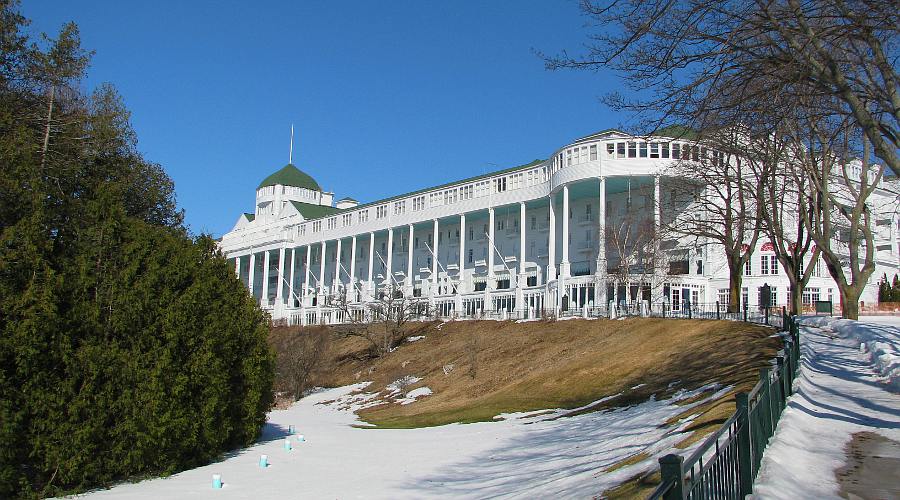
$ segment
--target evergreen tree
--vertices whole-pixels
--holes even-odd
[[[177,209],[173,184],[162,168],[139,155],[127,111],[114,88],[106,84],[87,96],[77,91],[90,55],[81,48],[76,25],[65,25],[57,38],[34,44],[24,31],[28,23],[11,2],[0,0],[0,160],[5,172],[0,178],[0,498],[51,496],[80,491],[138,475],[167,474],[210,461],[226,450],[252,443],[258,435],[272,398],[273,359],[266,343],[268,318],[255,304],[208,236],[192,239],[182,225],[183,214]]]

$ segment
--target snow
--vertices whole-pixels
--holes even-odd
[[[848,462],[844,449],[854,433],[868,431],[900,442],[900,398],[890,391],[896,390],[896,350],[900,336],[900,321],[896,318],[873,320],[866,318],[861,322],[822,317],[804,318],[801,330],[802,366],[793,395],[766,450],[754,488],[755,498],[839,498],[840,487],[834,472]],[[866,349],[862,353],[859,347],[862,342]]]
[[[85,495],[100,498],[295,498],[429,498],[433,497],[484,498],[590,497],[623,482],[637,473],[657,467],[656,458],[671,451],[673,445],[685,437],[680,431],[690,424],[693,417],[685,418],[672,428],[661,424],[688,409],[725,394],[731,388],[712,386],[694,391],[682,391],[670,400],[658,401],[653,399],[634,406],[564,417],[573,410],[555,410],[505,415],[497,421],[413,429],[367,429],[351,410],[372,403],[372,393],[365,393],[366,383],[315,392],[286,410],[272,411],[259,444],[227,454],[222,461],[163,478],[123,485]],[[649,459],[604,474],[604,470],[640,451],[650,455]],[[293,450],[285,451],[283,443],[291,424],[307,441],[293,440]],[[678,407],[675,403],[704,391],[704,399]],[[223,489],[212,489],[212,474],[221,474]],[[268,455],[269,467],[261,468],[257,465],[261,454]],[[427,389],[423,387],[409,392],[421,397]]]
[[[420,387],[407,392],[405,397],[397,402],[402,405],[410,404],[415,402],[417,398],[427,396],[433,394],[433,391],[428,387]]]
[[[411,336],[406,339],[406,341],[411,343],[412,342],[418,341],[426,338],[424,337],[426,336]]]

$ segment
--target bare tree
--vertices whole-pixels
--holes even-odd
[[[668,123],[686,123],[696,129],[708,129],[711,124],[705,120],[747,100],[762,101],[769,95],[789,96],[796,103],[804,96],[828,97],[836,101],[836,110],[870,140],[876,155],[896,173],[900,171],[900,80],[896,68],[900,29],[900,11],[894,1],[880,0],[855,1],[835,0],[804,2],[797,0],[766,1],[704,0],[677,2],[666,0],[581,0],[582,8],[599,32],[591,34],[587,54],[571,57],[566,53],[546,59],[549,68],[612,69],[620,71],[638,98],[630,100],[616,93],[606,98],[616,108],[635,111],[646,120],[650,130]],[[734,123],[749,123],[749,116]]]
[[[304,327],[299,329],[295,328],[276,328],[270,333],[269,341],[276,354],[276,366],[275,389],[281,392],[290,394],[294,400],[299,400],[306,390],[310,389],[315,383],[314,376],[325,364],[330,345],[331,335],[325,327]]]
[[[342,290],[339,294],[332,298],[330,302],[346,324],[337,327],[338,333],[346,337],[359,337],[369,343],[369,356],[376,358],[388,353],[402,343],[410,335],[403,326],[411,320],[427,317],[429,313],[428,304],[425,300],[415,297],[406,297],[399,285],[394,284],[379,292],[374,300],[362,304],[354,303],[348,299],[346,290]]]
[[[634,298],[640,302],[645,292],[650,294],[662,288],[668,270],[671,247],[667,246],[663,231],[666,227],[656,228],[653,217],[654,200],[653,184],[633,185],[629,179],[624,212],[621,217],[613,215],[609,217],[604,236],[606,240],[608,276],[613,280],[617,296],[619,286],[625,286],[625,297],[616,297],[616,303],[623,301],[627,304],[631,302],[633,285],[637,287],[638,292]]]
[[[821,116],[799,122],[791,132],[794,162],[801,168],[796,169],[795,180],[807,179],[812,189],[808,195],[800,197],[800,215],[839,290],[843,317],[858,320],[859,299],[875,268],[875,249],[874,220],[881,207],[873,206],[874,199],[872,195],[878,187],[884,173],[884,167],[871,163],[869,142],[866,136],[859,132],[847,117],[836,114],[829,116]],[[861,158],[853,160],[855,143],[861,146]],[[828,110],[827,102],[820,102],[821,109]]]
[[[745,157],[737,153],[742,149],[742,134],[736,129],[724,129],[703,134],[704,142],[682,147],[675,162],[666,170],[673,193],[668,211],[677,214],[668,225],[669,232],[693,239],[697,247],[715,245],[723,250],[729,273],[729,311],[739,311],[744,266],[748,262],[761,234],[761,205],[756,201],[763,186]]]

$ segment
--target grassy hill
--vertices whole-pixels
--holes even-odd
[[[408,376],[422,379],[404,388],[404,392],[419,387],[429,387],[434,393],[408,405],[390,403],[362,410],[358,416],[379,427],[404,428],[490,420],[498,414],[554,408],[577,408],[608,396],[618,395],[599,406],[584,411],[623,406],[647,400],[651,395],[661,400],[679,389],[694,389],[713,382],[748,390],[755,383],[759,368],[773,357],[780,344],[765,327],[735,322],[636,318],[622,321],[582,320],[525,323],[484,321],[418,323],[405,325],[411,336],[425,337],[402,345],[394,351],[376,359],[365,359],[366,343],[357,338],[333,338],[325,352],[328,361],[318,369],[317,384],[334,386],[372,380],[366,392],[384,391],[389,384]],[[700,424],[714,426],[733,410],[733,403],[728,399],[706,408]],[[285,329],[273,335],[295,335],[296,329]]]

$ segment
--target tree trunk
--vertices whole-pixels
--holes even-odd
[[[734,263],[733,259],[728,259],[729,271],[729,300],[728,311],[732,313],[740,312],[742,306],[741,302],[742,292],[741,288],[742,282],[742,273],[743,269],[739,261]]]
[[[51,128],[51,123],[55,97],[55,86],[51,85],[48,106],[47,122],[45,128],[45,132],[42,150],[41,165],[42,171],[45,166],[47,154],[49,147],[49,143]]]
[[[847,319],[858,320],[859,316],[859,298],[862,292],[862,287],[842,285],[839,282],[838,286],[842,304],[842,318]]]
[[[788,302],[788,310],[791,315],[797,315],[801,314],[802,308],[802,288],[798,287],[794,284],[792,284],[789,295]]]

